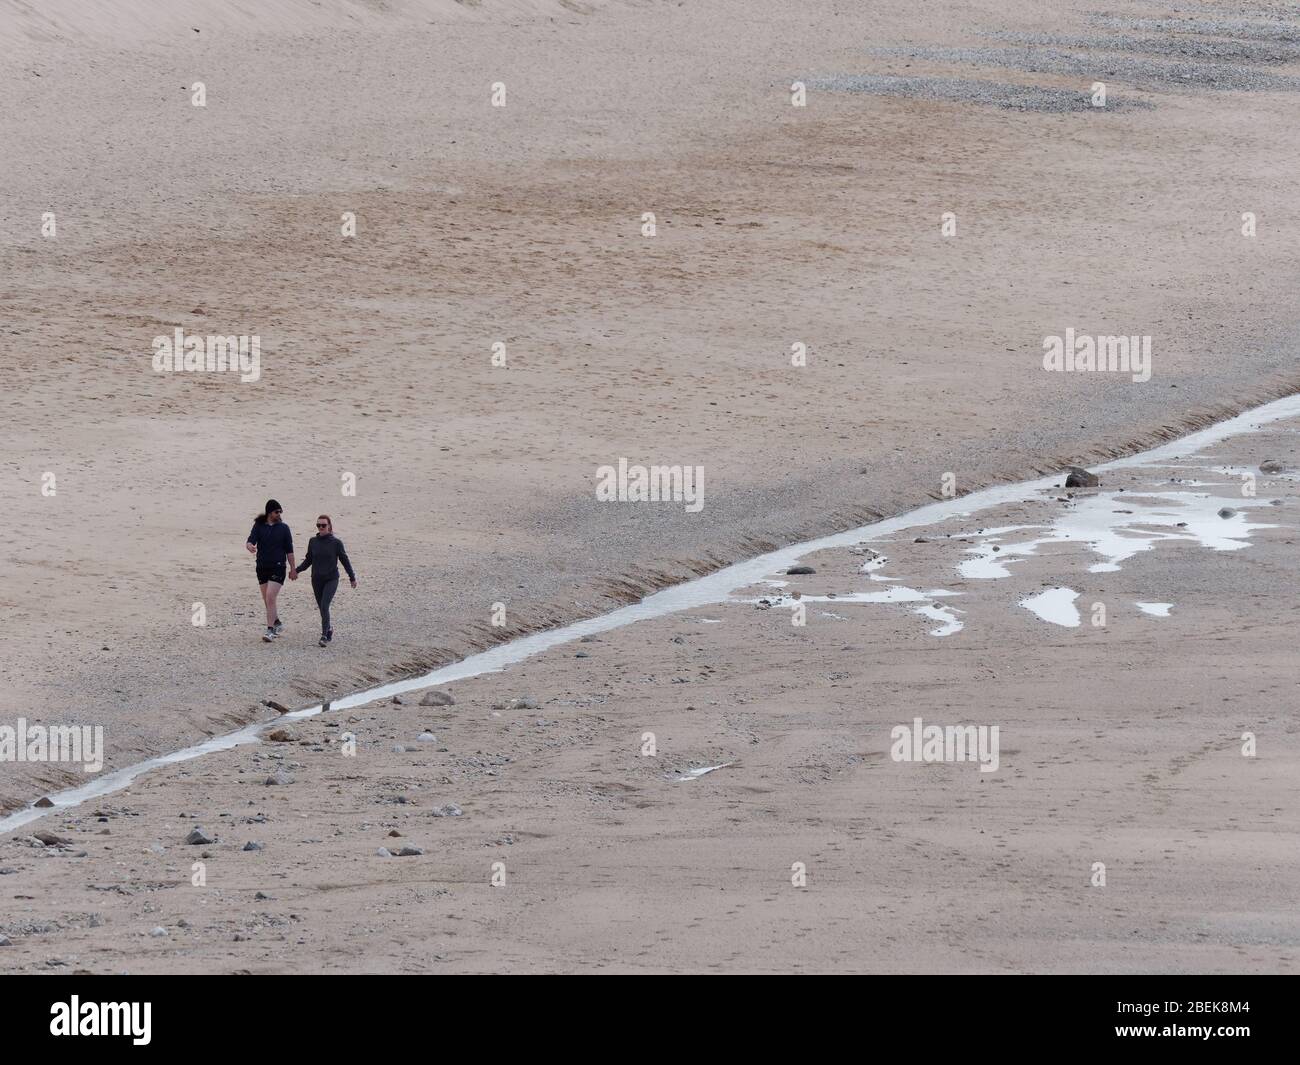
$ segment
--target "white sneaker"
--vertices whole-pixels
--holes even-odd
[[[273,641],[277,638],[277,634],[273,628],[268,627],[262,636],[262,640],[269,643]]]

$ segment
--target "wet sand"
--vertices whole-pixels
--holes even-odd
[[[774,574],[723,603],[606,632],[449,687],[454,705],[420,707],[419,692],[283,724],[289,736],[147,774],[127,790],[29,827],[66,837],[68,846],[35,846],[22,830],[0,839],[1,891],[14,898],[0,931],[13,941],[0,958],[9,971],[172,972],[457,971],[1296,972],[1296,779],[1300,750],[1289,715],[1294,672],[1284,648],[1298,609],[1287,592],[1300,498],[1300,420],[1288,419],[1184,457],[1104,472],[1099,489],[1046,489],[1035,498],[809,555],[813,575]],[[895,726],[925,723],[999,726],[998,764],[898,762],[891,754]],[[952,635],[914,604],[849,601],[891,587],[956,593],[939,599],[962,623]],[[1042,621],[1020,601],[1055,587],[1078,591],[1079,626]],[[197,825],[217,838],[210,846],[181,843]],[[1103,551],[1064,536],[1086,524]],[[980,576],[999,555],[1007,577]],[[1286,472],[1259,473],[1265,459],[1279,459]],[[405,846],[424,853],[381,858]],[[1164,618],[1140,608],[1167,603]],[[267,786],[277,770],[293,782]]]

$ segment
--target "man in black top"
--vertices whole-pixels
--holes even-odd
[[[263,513],[258,515],[246,543],[246,550],[256,554],[256,574],[267,613],[267,629],[263,636],[263,641],[270,642],[284,629],[278,617],[277,599],[284,582],[287,568],[292,569],[294,562],[292,534],[282,519],[282,508],[276,500],[270,498]]]
[[[334,536],[332,530],[332,521],[328,515],[320,515],[317,520],[317,535],[311,539],[302,563],[290,572],[290,578],[296,580],[299,573],[314,566],[312,574],[312,585],[321,615],[322,632],[319,644],[323,648],[331,642],[333,634],[329,610],[339,581],[338,565],[342,564],[348,575],[352,589],[357,587],[357,580],[342,541]]]

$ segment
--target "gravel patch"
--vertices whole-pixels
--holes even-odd
[[[809,90],[862,93],[872,95],[969,103],[995,106],[1007,110],[1057,113],[1087,111],[1114,111],[1151,108],[1151,104],[1143,100],[1121,99],[1109,94],[1106,108],[1094,108],[1088,92],[978,80],[931,76],[855,75],[838,75],[829,77],[804,79]]]
[[[1090,80],[1117,79],[1142,88],[1200,88],[1223,91],[1300,91],[1300,77],[1275,74],[1248,67],[1209,62],[1158,62],[1119,55],[1105,55],[1063,51],[1051,48],[917,47],[868,48],[867,54],[880,57],[921,59],[939,63],[997,67],[1035,72],[1080,76]]]
[[[1226,37],[1248,40],[1286,42],[1300,42],[1300,25],[1287,21],[1249,21],[1238,18],[1215,19],[1201,17],[1179,18],[1141,18],[1098,14],[1090,17],[1091,21],[1108,28],[1133,30],[1144,32],[1171,32]]]
[[[1300,63],[1300,41],[1213,40],[1200,37],[1167,36],[1163,37],[1117,36],[1077,36],[1009,31],[994,31],[988,37],[1018,45],[1144,54],[1171,57],[1187,60],[1204,60],[1270,64]]]

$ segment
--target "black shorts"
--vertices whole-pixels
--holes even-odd
[[[284,585],[286,576],[286,562],[277,564],[270,564],[256,563],[256,572],[259,585],[265,585],[268,581]]]

